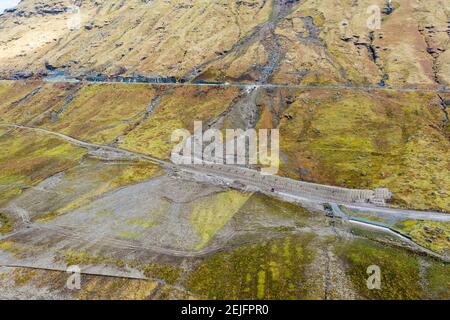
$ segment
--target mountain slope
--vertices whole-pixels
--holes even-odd
[[[95,72],[111,75],[118,74],[156,76],[172,76],[188,80],[268,82],[298,84],[351,83],[381,83],[395,86],[414,85],[432,86],[449,84],[449,42],[447,21],[448,9],[442,0],[413,0],[405,2],[393,1],[390,7],[387,1],[287,0],[210,1],[202,0],[153,1],[131,0],[118,2],[113,0],[97,1],[78,1],[79,9],[70,1],[49,1],[23,0],[16,9],[0,16],[0,74],[5,77],[17,74],[39,74],[47,72],[45,65],[62,69],[77,75]],[[382,15],[381,30],[371,30],[366,26],[371,14],[368,7],[378,4]]]

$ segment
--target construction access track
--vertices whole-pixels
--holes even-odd
[[[31,127],[13,124],[2,123],[0,127],[29,130],[55,136],[68,142],[79,146],[88,149],[90,153],[101,154],[110,159],[142,159],[159,165],[170,172],[184,172],[194,176],[208,176],[215,179],[201,179],[213,183],[218,181],[229,186],[240,186],[244,189],[249,189],[261,192],[266,194],[280,197],[288,201],[297,202],[306,202],[318,204],[329,203],[337,203],[356,209],[370,211],[375,214],[378,212],[384,215],[402,216],[403,218],[420,220],[425,219],[435,221],[450,222],[450,214],[440,212],[428,211],[428,212],[378,206],[372,203],[375,191],[369,190],[350,189],[304,182],[277,176],[266,176],[255,170],[236,166],[211,164],[205,163],[198,165],[179,165],[141,153],[110,146],[86,142],[64,134],[41,128]]]

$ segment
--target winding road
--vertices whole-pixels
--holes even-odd
[[[0,123],[0,127],[30,130],[54,136],[81,147],[93,150],[101,150],[122,155],[131,159],[136,158],[143,159],[162,166],[167,169],[190,173],[190,174],[213,175],[217,178],[239,182],[246,186],[250,186],[258,188],[263,191],[267,188],[258,184],[259,180],[252,181],[249,177],[241,178],[234,174],[223,171],[208,171],[206,174],[203,167],[192,165],[187,167],[176,165],[170,162],[137,152],[110,146],[86,142],[67,135],[42,128],[31,127],[14,124],[10,124]],[[353,209],[369,212],[375,215],[394,216],[404,219],[424,220],[428,220],[446,222],[450,222],[450,214],[431,211],[422,211],[383,207],[379,207],[374,205],[342,202],[341,204]],[[273,194],[265,192],[270,195],[277,195],[288,200],[303,202],[305,201],[322,204],[327,202],[334,203],[335,199],[325,199],[319,195],[316,197],[310,197],[300,196],[287,190],[283,190],[283,192],[278,191]]]
[[[415,243],[407,236],[389,227],[375,222],[359,220],[349,216],[340,209],[339,205],[371,214],[375,216],[393,218],[401,220],[409,219],[416,220],[428,220],[444,222],[450,222],[450,214],[430,211],[427,212],[375,206],[367,204],[351,203],[337,203],[332,199],[327,199],[311,196],[300,196],[287,190],[271,192],[267,192],[267,186],[259,186],[257,178],[253,181],[248,176],[244,177],[224,171],[217,172],[213,171],[204,172],[205,167],[192,165],[188,166],[181,166],[144,154],[106,145],[91,143],[57,132],[42,128],[31,127],[14,124],[0,123],[0,127],[28,130],[54,136],[70,143],[92,151],[100,151],[114,154],[126,159],[143,159],[159,165],[173,172],[185,172],[195,180],[195,176],[211,177],[215,179],[202,179],[201,181],[217,185],[217,180],[238,182],[244,186],[250,186],[270,196],[275,196],[291,202],[312,203],[321,206],[325,203],[329,203],[334,216],[343,220],[347,223],[381,231],[395,237],[414,250],[433,256],[443,261],[450,262],[450,257],[440,255]],[[219,249],[212,247],[196,252],[188,252],[156,247],[152,246],[147,248],[133,245],[127,242],[112,238],[101,239],[113,247],[134,250],[149,250],[157,253],[182,257],[195,257],[204,256]],[[48,227],[44,225],[27,222],[28,228],[43,228],[74,240],[85,240],[88,235],[73,233],[58,227]],[[13,234],[21,233],[19,231]]]

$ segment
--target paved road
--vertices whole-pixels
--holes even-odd
[[[165,168],[197,174],[205,174],[203,170],[202,166],[193,166],[185,167],[174,165],[173,163],[166,161],[144,154],[110,146],[91,143],[80,140],[58,132],[54,132],[43,128],[30,127],[13,124],[8,124],[2,123],[0,127],[4,127],[20,129],[31,130],[55,136],[62,139],[85,148],[92,149],[101,149],[106,151],[118,153],[131,158],[141,158],[163,166]],[[375,215],[380,215],[395,216],[402,219],[429,220],[446,222],[450,222],[450,214],[431,211],[426,211],[406,210],[394,208],[382,207],[371,205],[351,203],[340,203],[350,208],[362,211],[369,211]],[[335,203],[334,199],[326,199],[319,197],[299,196],[298,194],[294,194],[286,190],[273,193],[287,199],[302,201],[307,201],[321,204],[327,202]],[[264,191],[265,186],[259,186],[258,183],[253,181],[247,177],[243,178],[223,171],[219,172],[208,170],[207,175],[216,175],[216,177],[240,182],[247,185],[258,187]]]
[[[277,88],[297,89],[308,90],[361,90],[388,91],[411,92],[420,92],[443,93],[450,93],[450,88],[446,87],[430,88],[418,88],[414,86],[409,87],[387,86],[383,87],[378,85],[350,85],[346,84],[324,85],[301,85],[283,84],[261,83],[230,83],[226,82],[222,83],[219,82],[215,83],[198,83],[192,82],[178,83],[158,83],[136,82],[108,81],[89,81],[87,80],[77,81],[69,77],[65,79],[61,78],[56,80],[43,78],[45,82],[59,82],[63,83],[68,82],[81,82],[85,83],[108,84],[114,83],[129,84],[145,84],[157,86],[193,86],[197,87],[201,86],[224,87],[237,87],[242,89],[253,88],[251,87],[272,89]]]
[[[334,203],[330,203],[331,208],[333,212],[334,216],[338,217],[345,220],[348,220],[348,218],[346,214],[342,211],[338,205]]]
[[[416,243],[417,242],[412,241],[410,237],[386,225],[380,223],[368,221],[363,221],[347,216],[340,208],[336,203],[331,203],[330,205],[334,216],[339,218],[353,225],[361,226],[367,228],[380,231],[391,235],[406,243],[410,246],[416,250],[437,258],[450,263],[450,256],[443,256]]]
[[[388,217],[394,217],[397,219],[432,220],[435,221],[450,222],[450,214],[432,211],[419,211],[415,210],[401,209],[385,207],[375,207],[362,205],[346,204],[346,208],[355,209],[365,213],[380,215],[384,215]]]

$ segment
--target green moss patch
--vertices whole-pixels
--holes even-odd
[[[390,189],[394,196],[392,204],[399,206],[420,209],[436,209],[450,211],[450,179],[448,173],[450,142],[439,128],[441,113],[433,95],[429,94],[389,92],[382,93],[350,92],[335,93],[318,91],[311,91],[298,96],[285,113],[290,119],[282,118],[280,125],[280,148],[286,157],[281,168],[282,173],[293,178],[352,188],[375,188],[384,186]]]
[[[31,184],[35,184],[56,173],[64,171],[72,167],[78,163],[82,156],[86,153],[85,149],[70,144],[53,137],[49,137],[42,134],[37,134],[33,132],[21,131],[11,136],[0,139],[0,177],[0,184],[10,184],[14,185]]]
[[[232,189],[231,191],[223,192],[201,200],[194,204],[193,210],[190,217],[191,223],[195,231],[197,232],[201,239],[200,243],[196,247],[196,249],[200,249],[204,247],[215,234],[234,216],[245,203],[251,195],[250,193],[241,193]]]
[[[433,261],[427,269],[427,274],[428,290],[430,293],[432,299],[450,300],[450,264],[446,263],[441,263]]]
[[[367,240],[358,240],[336,245],[336,254],[345,261],[347,268],[347,274],[360,295],[369,299],[398,299],[402,300],[409,299],[420,299],[424,297],[424,292],[421,283],[419,268],[419,261],[416,257],[403,250],[381,245]],[[367,286],[367,280],[370,276],[367,272],[368,267],[373,265],[379,266],[381,271],[381,289],[369,290]]]
[[[415,242],[438,253],[445,254],[450,253],[450,223],[448,222],[426,221],[406,220],[396,224],[395,228],[404,233],[410,235]]]
[[[2,213],[0,213],[0,232],[1,234],[5,234],[11,232],[13,229],[13,225],[11,221],[6,214]]]
[[[216,254],[202,262],[190,275],[187,281],[187,288],[196,294],[211,299],[300,299],[308,297],[308,277],[305,272],[308,265],[312,262],[314,254],[309,245],[313,237],[310,233],[272,240],[259,244],[242,247],[230,252]]]
[[[146,277],[153,278],[162,279],[169,284],[175,284],[180,277],[183,269],[171,265],[165,264],[161,264],[154,263],[150,264],[141,265],[137,268],[143,272]]]

